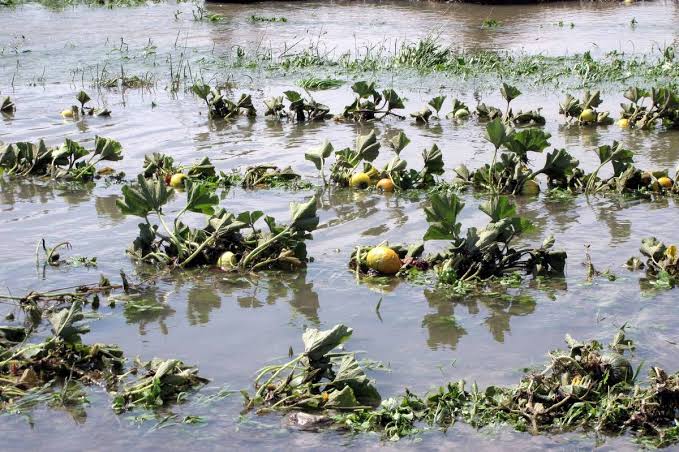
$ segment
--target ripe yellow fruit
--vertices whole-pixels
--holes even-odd
[[[61,116],[64,118],[73,118],[74,116],[74,110],[72,109],[66,109],[61,112]]]
[[[227,269],[232,269],[236,267],[238,263],[236,256],[233,252],[229,251],[225,251],[218,259],[217,264],[220,268]]]
[[[629,120],[625,118],[623,118],[618,121],[618,126],[621,128],[629,128],[630,126]]]
[[[673,184],[673,182],[669,177],[663,176],[658,179],[658,182],[662,188],[668,189],[672,188]]]
[[[376,186],[379,190],[380,189],[385,192],[393,192],[395,187],[393,181],[389,178],[384,178],[379,181]]]
[[[528,196],[533,195],[537,195],[540,191],[540,187],[538,183],[534,180],[530,179],[525,182],[521,189],[521,195],[525,195]]]
[[[387,246],[377,246],[369,251],[367,257],[367,263],[370,268],[384,274],[395,274],[400,270],[402,263],[397,253]]]
[[[370,184],[370,177],[365,173],[361,172],[351,176],[349,184],[352,188],[359,188],[363,189],[367,188]]]
[[[172,176],[170,180],[170,186],[174,188],[183,188],[185,183],[186,175],[182,173],[177,173],[173,175]]]
[[[464,108],[461,108],[457,110],[454,115],[456,119],[464,119],[468,117],[469,116],[469,112],[468,110]]]
[[[583,122],[596,122],[597,116],[595,112],[591,109],[586,109],[584,110],[583,110],[579,117],[579,120]]]

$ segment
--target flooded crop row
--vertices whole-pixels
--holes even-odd
[[[86,440],[98,447],[152,449],[161,441],[173,448],[332,448],[555,447],[559,448],[669,446],[676,444],[678,318],[674,308],[679,267],[676,227],[679,149],[679,68],[676,1],[621,3],[556,2],[542,5],[492,6],[430,2],[264,2],[254,4],[9,2],[0,6],[0,251],[6,257],[0,265],[0,429],[10,447],[76,449]]]

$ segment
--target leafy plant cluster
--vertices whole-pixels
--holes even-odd
[[[359,81],[353,84],[351,88],[355,94],[355,98],[353,102],[345,107],[342,116],[346,119],[357,121],[368,121],[381,119],[389,115],[404,119],[404,117],[392,111],[405,108],[403,101],[399,95],[392,89],[385,89],[381,93],[377,91],[374,82]]]
[[[264,101],[265,107],[265,116],[271,116],[278,119],[289,119],[297,122],[314,121],[322,121],[333,117],[329,113],[329,107],[317,102],[310,96],[306,98],[296,91],[289,90],[284,92],[283,96],[273,97]],[[287,109],[284,104],[284,99],[289,102]]]
[[[82,336],[91,330],[84,322],[86,316],[82,311],[83,301],[75,298],[69,307],[50,312],[37,309],[37,318],[33,319],[33,327],[5,326],[0,327],[0,411],[22,411],[21,407],[34,401],[45,400],[51,405],[65,406],[69,411],[81,409],[87,400],[80,386],[95,384],[103,387],[114,396],[113,408],[117,413],[136,406],[151,409],[177,400],[177,395],[194,389],[208,381],[197,375],[197,369],[186,366],[177,360],[160,361],[154,360],[147,366],[149,374],[139,378],[137,383],[131,384],[139,370],[135,367],[126,370],[123,352],[118,346],[98,343],[90,345],[83,343]],[[51,335],[42,341],[29,343],[29,338],[45,312],[51,326]],[[47,392],[61,381],[64,389],[54,393]],[[131,381],[129,386],[122,385],[123,380]]]
[[[256,110],[252,102],[251,96],[243,94],[236,102],[230,100],[223,94],[219,88],[213,88],[206,84],[200,82],[195,84],[191,88],[194,94],[205,101],[208,109],[208,117],[212,119],[231,119],[243,115],[250,117],[256,117]]]
[[[631,87],[624,93],[624,97],[630,101],[629,103],[621,103],[621,118],[628,121],[629,126],[641,129],[652,129],[658,122],[668,128],[679,128],[679,91],[668,87],[652,88],[649,90],[636,87]]]
[[[649,237],[642,240],[640,251],[642,256],[646,258],[645,262],[641,261],[638,257],[633,257],[628,260],[627,267],[633,270],[645,268],[648,277],[656,287],[669,289],[675,287],[679,281],[679,252],[676,245],[666,245],[654,237]]]
[[[679,402],[679,373],[670,375],[658,367],[650,368],[648,384],[637,383],[640,366],[635,371],[625,354],[635,347],[622,328],[607,347],[596,341],[580,342],[566,335],[567,349],[550,352],[544,369],[528,371],[515,386],[490,386],[481,391],[475,383],[468,390],[464,381],[451,382],[421,397],[407,390],[402,396],[381,401],[377,391],[351,352],[331,352],[349,337],[351,330],[342,324],[327,331],[308,330],[304,335],[305,351],[287,363],[268,366],[260,370],[255,380],[256,395],[246,397],[247,408],[259,407],[261,411],[283,411],[320,412],[327,423],[357,432],[377,432],[392,441],[419,433],[422,428],[449,428],[459,421],[476,428],[492,425],[508,425],[519,431],[529,431],[533,434],[552,434],[581,429],[616,435],[631,432],[641,444],[659,447],[679,442],[679,428],[676,423],[676,407]]]
[[[501,83],[500,92],[507,104],[503,112],[500,108],[492,106],[488,106],[484,103],[478,104],[476,110],[478,118],[482,120],[488,120],[501,119],[503,123],[521,127],[526,126],[544,125],[546,121],[539,110],[520,111],[514,112],[510,106],[511,102],[522,94],[519,89],[506,83]]]
[[[342,186],[349,186],[353,177],[358,173],[365,174],[370,181],[368,185],[373,185],[380,180],[388,178],[400,189],[422,188],[430,188],[437,184],[436,176],[444,174],[444,164],[441,150],[435,145],[422,151],[423,166],[421,170],[407,169],[408,162],[400,158],[401,151],[410,143],[410,139],[402,132],[390,139],[388,145],[396,155],[380,170],[371,163],[379,156],[379,150],[381,146],[374,131],[370,133],[357,137],[354,149],[346,148],[336,151],[331,143],[326,140],[320,147],[305,153],[306,160],[311,161],[319,171],[325,182],[325,169],[328,165],[327,160],[334,155],[334,161],[330,165],[330,181]]]
[[[247,409],[257,408],[260,412],[274,410],[302,410],[311,411],[331,409],[340,411],[375,408],[380,404],[381,398],[373,380],[369,379],[354,353],[338,350],[338,347],[349,339],[353,330],[340,323],[329,330],[323,331],[309,329],[303,334],[304,351],[286,363],[267,366],[258,371],[254,383],[256,393],[252,396],[246,395]]]
[[[600,95],[600,91],[591,92],[586,90],[581,101],[578,100],[569,94],[567,94],[564,101],[559,104],[559,113],[565,116],[568,121],[576,121],[582,125],[609,125],[614,122],[608,111],[597,111],[596,109],[602,102]]]
[[[137,184],[123,187],[123,198],[116,203],[123,213],[142,217],[145,221],[139,224],[139,234],[128,251],[137,258],[147,262],[184,268],[199,265],[216,265],[223,254],[230,251],[229,266],[250,270],[256,270],[276,267],[299,268],[308,261],[304,240],[311,238],[310,232],[315,229],[319,221],[316,211],[316,197],[303,204],[291,203],[289,225],[278,225],[274,219],[260,211],[244,212],[237,216],[221,208],[216,209],[219,199],[206,183],[187,181],[186,186],[186,204],[175,216],[171,228],[166,219],[163,208],[169,201],[172,193],[162,181],[148,179],[139,174]],[[204,228],[193,228],[180,221],[187,212],[199,213],[208,218]],[[259,219],[263,219],[268,231],[257,229],[254,225]],[[158,224],[151,224],[151,217],[156,217]]]
[[[94,143],[94,149],[88,150],[75,141],[68,139],[59,147],[47,147],[42,139],[36,144],[28,142],[19,142],[7,145],[0,152],[0,170],[6,174],[20,176],[37,176],[85,182],[94,179],[97,174],[97,164],[106,161],[117,161],[122,159],[122,145],[113,139],[96,136]],[[111,169],[100,169],[100,173],[110,173]]]

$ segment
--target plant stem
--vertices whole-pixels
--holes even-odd
[[[256,248],[244,258],[241,264],[242,268],[246,268],[250,262],[262,252],[270,245],[285,235],[289,233],[290,227],[288,226],[281,232],[265,242]]]

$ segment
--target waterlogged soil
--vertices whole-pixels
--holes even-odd
[[[489,296],[457,297],[431,283],[360,281],[346,267],[353,246],[389,241],[393,243],[419,241],[427,227],[423,216],[426,194],[392,195],[337,189],[320,190],[320,225],[307,249],[314,260],[304,272],[235,277],[212,269],[166,274],[140,297],[161,307],[145,313],[127,311],[122,302],[99,310],[86,341],[119,344],[129,357],[175,357],[198,367],[212,382],[185,403],[161,410],[151,420],[134,411],[117,417],[110,408],[110,397],[99,388],[89,388],[85,416],[45,407],[0,417],[0,431],[7,449],[74,449],[84,444],[111,449],[156,449],[158,444],[205,449],[223,446],[254,448],[376,447],[381,443],[376,435],[350,436],[341,432],[302,432],[286,426],[281,415],[243,416],[240,389],[249,388],[256,369],[301,348],[301,335],[307,327],[328,328],[341,321],[355,329],[348,347],[385,364],[390,371],[370,371],[384,399],[407,388],[418,393],[452,380],[463,379],[481,385],[514,383],[526,367],[541,365],[548,350],[563,346],[564,334],[607,342],[624,323],[638,346],[633,360],[676,370],[679,335],[676,292],[656,290],[622,266],[629,256],[637,255],[641,238],[654,235],[667,243],[677,243],[677,199],[646,200],[606,197],[516,199],[520,212],[538,226],[521,240],[534,244],[550,233],[569,255],[565,279],[535,281]],[[582,51],[643,53],[677,41],[678,5],[668,1],[629,5],[564,3],[503,8],[427,3],[296,3],[265,3],[257,6],[206,5],[208,12],[224,16],[219,22],[194,21],[197,5],[161,3],[137,8],[112,9],[80,7],[53,10],[32,4],[0,10],[0,93],[16,100],[16,114],[0,119],[0,142],[45,140],[58,145],[66,137],[90,144],[96,134],[114,138],[124,145],[124,159],[112,165],[132,179],[140,170],[144,154],[162,151],[187,164],[207,155],[221,171],[265,162],[292,167],[309,180],[320,182],[303,153],[328,138],[337,148],[351,145],[357,134],[374,127],[381,138],[403,130],[413,141],[401,156],[419,167],[421,150],[435,143],[442,149],[448,172],[461,162],[474,169],[491,159],[491,150],[476,119],[459,125],[443,119],[424,126],[394,119],[367,126],[335,123],[299,125],[257,117],[227,123],[208,121],[202,102],[182,89],[169,92],[169,55],[185,54],[192,61],[211,55],[213,49],[267,47],[316,44],[337,52],[440,33],[445,45],[565,55]],[[130,261],[124,251],[136,235],[139,219],[122,215],[114,205],[122,185],[101,183],[90,186],[0,178],[0,283],[3,291],[15,295],[97,281],[101,273],[116,280],[121,269],[136,280],[151,271]],[[596,166],[595,146],[618,140],[634,151],[637,167],[673,170],[679,162],[679,132],[566,127],[557,112],[561,89],[519,86],[524,90],[514,109],[543,108],[553,147],[565,147],[590,170]],[[459,425],[446,433],[430,432],[388,447],[461,447],[590,448],[602,439],[578,433],[537,438],[501,428],[478,431]],[[503,105],[495,85],[475,85],[474,81],[414,74],[374,73],[360,77],[379,80],[381,88],[394,87],[406,100],[406,111],[416,111],[435,95],[444,94],[474,105],[479,97],[488,104]],[[263,99],[295,87],[300,74],[249,68],[216,68],[209,74],[213,82],[233,81],[233,96],[248,92],[261,112]],[[305,200],[317,191],[233,190],[222,193],[222,206],[234,212],[257,209],[285,221],[289,202]],[[74,247],[67,255],[97,256],[97,268],[35,266],[35,244],[43,236],[49,244],[68,239]],[[114,61],[108,71],[154,74],[155,83],[148,89],[91,89],[98,70]],[[111,118],[87,118],[78,122],[60,119],[59,112],[73,103],[73,94],[84,87],[96,104],[113,110]],[[312,93],[336,113],[350,100],[352,78],[341,76],[347,82],[338,89]],[[461,219],[464,226],[479,226],[486,220],[476,207],[484,200],[467,192]],[[625,85],[606,85],[604,107],[616,115]],[[586,280],[585,244],[598,270],[610,269],[617,278]],[[607,438],[606,448],[634,448],[628,438]],[[205,424],[173,425],[187,415],[203,416]],[[250,15],[287,18],[287,22],[251,22]],[[481,29],[482,21],[493,17],[503,24],[496,30]],[[206,398],[226,388],[236,393],[211,402]],[[10,304],[1,304],[3,315],[16,309]],[[426,249],[436,250],[445,244],[433,242]],[[379,163],[391,157],[383,150]],[[166,212],[181,208],[176,202]]]

